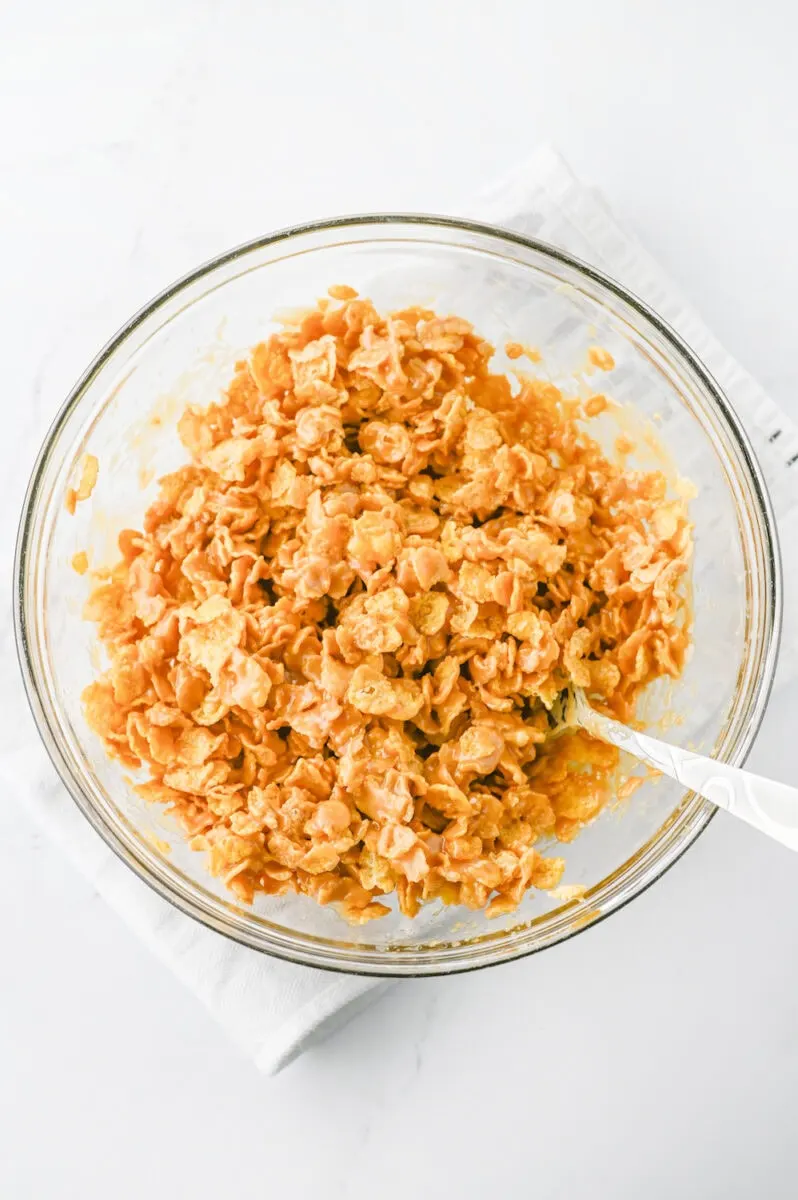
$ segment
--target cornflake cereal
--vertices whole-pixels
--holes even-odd
[[[565,863],[537,848],[544,837],[567,842],[600,811],[612,792],[618,751],[556,721],[563,691],[573,684],[586,689],[599,706],[628,721],[642,687],[658,676],[678,676],[689,642],[688,605],[679,583],[689,568],[691,529],[684,500],[669,496],[663,473],[633,471],[611,463],[584,429],[605,400],[569,400],[548,382],[490,373],[491,347],[462,319],[415,307],[383,316],[350,288],[338,287],[314,309],[298,316],[240,363],[223,401],[185,411],[178,428],[191,462],[166,478],[140,529],[121,531],[119,563],[100,577],[85,609],[110,655],[110,669],[84,692],[86,718],[115,758],[150,775],[138,791],[175,813],[195,849],[206,851],[209,869],[247,903],[257,894],[303,893],[361,923],[390,911],[382,900],[393,892],[405,915],[434,899],[496,914],[513,911],[529,888],[557,889]]]

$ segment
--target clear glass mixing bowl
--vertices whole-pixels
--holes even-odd
[[[334,220],[279,233],[224,254],[166,290],[127,324],[93,362],[66,401],[41,450],[26,497],[18,544],[15,603],[19,651],[28,694],[43,741],[72,797],[99,834],[136,873],[181,910],[223,934],[268,953],[315,966],[376,975],[424,975],[465,970],[512,959],[556,943],[615,911],[661,875],[705,828],[715,809],[667,781],[644,785],[626,805],[610,807],[566,849],[566,882],[587,885],[584,899],[565,904],[531,892],[517,913],[492,921],[464,909],[433,907],[411,922],[397,913],[358,929],[305,897],[265,898],[247,909],[207,875],[202,855],[191,851],[161,811],[138,800],[123,769],[109,760],[83,721],[79,694],[101,663],[93,627],[80,618],[89,583],[69,566],[74,552],[87,549],[93,566],[114,560],[117,531],[138,523],[156,488],[155,479],[185,460],[174,428],[185,402],[207,403],[227,383],[235,360],[271,331],[278,310],[307,305],[334,283],[352,284],[386,310],[420,302],[466,316],[499,348],[509,339],[538,346],[550,377],[573,390],[591,343],[609,348],[618,365],[610,375],[581,382],[604,390],[656,424],[659,437],[682,473],[695,484],[694,653],[682,680],[670,689],[653,689],[647,710],[652,719],[667,709],[679,722],[673,737],[737,764],[743,761],[759,726],[773,675],[780,627],[781,589],[775,528],[761,474],[739,422],[716,383],[672,330],[618,284],[553,248],[503,231],[463,221],[417,216],[377,216]],[[91,500],[69,516],[63,502],[86,451],[98,456],[101,474]]]

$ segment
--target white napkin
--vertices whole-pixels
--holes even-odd
[[[17,796],[129,926],[209,1009],[227,1032],[264,1072],[274,1074],[310,1045],[343,1024],[388,985],[370,980],[330,974],[273,960],[231,942],[197,924],[156,895],[117,859],[88,825],[61,786],[40,745],[31,721],[27,720],[13,747],[4,749],[0,770],[5,795]],[[792,473],[798,473],[798,431],[757,385],[720,346],[646,252],[620,229],[600,196],[580,184],[557,154],[546,148],[518,167],[463,212],[467,215],[511,228],[560,246],[607,271],[648,302],[679,331],[715,375],[745,423],[766,474],[785,547],[798,540],[798,493]],[[1,710],[10,714],[22,705],[20,682],[8,672],[0,687]],[[778,674],[782,682],[797,664],[793,646],[785,646]],[[2,630],[6,664],[11,663],[10,628]]]

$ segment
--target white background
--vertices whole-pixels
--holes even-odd
[[[732,351],[797,419],[798,26],[791,1],[524,0],[393,2],[142,0],[136,2],[0,4],[0,411],[5,455],[23,431],[43,430],[78,371],[129,313],[178,274],[232,243],[307,218],[351,211],[452,208],[545,139],[557,145],[584,179],[599,185]],[[275,1080],[263,1078],[38,833],[12,797],[0,800],[0,1195],[5,1200],[121,1200],[322,1194],[330,1199],[445,1195],[617,1200],[792,1198],[798,1065],[798,868],[790,855],[722,815],[665,879],[612,920],[543,956],[470,977],[405,983]],[[793,748],[798,689],[776,696],[750,762],[759,770],[796,782]],[[4,576],[24,466],[1,481]],[[1,670],[15,669],[6,646]]]

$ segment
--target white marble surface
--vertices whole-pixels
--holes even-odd
[[[5,574],[23,470],[10,452],[17,434],[45,427],[76,373],[129,312],[184,269],[236,241],[311,216],[386,208],[446,210],[543,139],[555,141],[583,177],[600,185],[741,361],[798,417],[793,281],[798,277],[798,75],[793,62],[797,23],[786,0],[648,3],[632,0],[406,4],[196,0],[121,4],[33,0],[0,8],[0,292],[4,476],[0,526]],[[793,1116],[798,1079],[798,869],[791,855],[723,815],[666,878],[612,920],[543,956],[472,977],[406,983],[275,1080],[264,1079],[230,1047],[208,1017],[146,953],[7,797],[0,807],[0,906],[4,915],[0,1013],[0,1195],[9,1200],[87,1200],[323,1193],[332,1200],[436,1194],[540,1196],[541,1200],[793,1197]],[[754,768],[791,781],[798,686],[775,697],[751,760]]]

